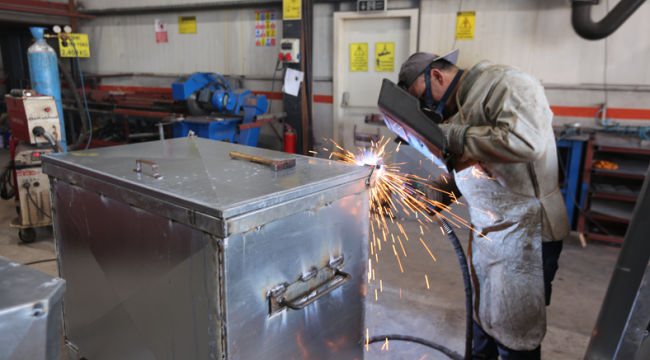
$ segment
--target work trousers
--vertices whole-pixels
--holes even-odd
[[[473,333],[473,360],[495,360],[500,356],[502,360],[541,360],[541,345],[532,350],[522,351],[510,349],[506,347],[497,340],[493,338],[482,330],[478,324],[474,320]],[[542,256],[546,302],[546,306],[550,305],[551,293],[552,289],[551,284],[558,268],[558,261],[563,245],[563,241],[542,242]]]

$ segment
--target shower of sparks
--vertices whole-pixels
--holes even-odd
[[[383,137],[378,141],[372,141],[370,146],[364,149],[358,148],[359,152],[355,154],[351,151],[345,149],[331,139],[332,147],[322,149],[329,153],[329,159],[336,160],[361,166],[375,166],[372,177],[376,177],[375,185],[369,189],[369,203],[372,238],[370,256],[374,255],[376,261],[375,269],[379,261],[378,253],[382,251],[381,240],[388,244],[388,237],[392,242],[392,247],[400,272],[405,273],[395,244],[399,243],[405,259],[407,255],[401,237],[408,241],[408,237],[402,224],[397,220],[395,211],[399,210],[409,216],[413,216],[417,219],[421,235],[425,235],[425,229],[429,232],[435,227],[439,227],[444,235],[445,230],[436,223],[433,213],[457,228],[465,227],[473,231],[478,235],[492,241],[486,236],[472,227],[468,221],[453,213],[450,207],[442,203],[428,198],[426,194],[432,190],[446,195],[454,205],[468,206],[459,200],[456,194],[434,187],[431,183],[431,177],[423,178],[410,174],[400,173],[400,164],[387,164],[383,161],[392,155],[386,148],[390,140]],[[468,175],[478,179],[496,180],[485,173],[484,169],[475,164],[470,170]],[[370,257],[368,264],[368,281],[375,281],[375,270],[372,266]],[[437,259],[421,237],[420,242],[435,262]],[[396,225],[400,232],[393,234],[389,228],[388,221]],[[495,219],[491,212],[471,207],[473,210],[484,213]],[[383,292],[383,283],[380,279],[379,291]],[[375,287],[375,300],[378,301],[378,289]],[[428,276],[424,275],[429,290]],[[457,176],[456,180],[469,180]],[[394,152],[399,152],[400,142]],[[430,229],[429,224],[435,224]],[[443,176],[444,182],[448,180]],[[388,348],[387,342],[384,347]]]
[[[369,351],[369,330],[367,327],[366,338],[366,351]]]
[[[401,247],[403,251],[405,257],[407,257],[407,254],[406,253],[403,245],[400,238],[398,237],[400,236],[397,237]]]
[[[383,286],[381,278],[380,281],[380,292],[383,292]]]
[[[429,249],[425,242],[424,242],[422,238],[420,238],[420,240],[433,259],[435,261],[437,261],[433,254],[432,253]]]
[[[389,347],[388,338],[386,338],[385,341],[384,345],[383,345],[381,350],[389,350]]]

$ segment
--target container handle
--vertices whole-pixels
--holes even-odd
[[[154,162],[147,160],[143,159],[139,159],[137,160],[136,161],[136,167],[133,171],[140,173],[142,172],[142,163],[144,163],[148,164],[152,166],[153,177],[157,179],[162,177],[159,173],[158,169],[158,165]]]
[[[284,298],[278,299],[278,305],[281,307],[287,307],[294,310],[300,310],[313,303],[324,296],[338,288],[349,281],[351,279],[351,275],[338,269],[334,271],[334,276],[332,279],[316,288],[312,292],[306,296],[301,297],[297,302],[289,301]]]

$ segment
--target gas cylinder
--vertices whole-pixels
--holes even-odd
[[[284,152],[289,153],[295,153],[296,141],[296,135],[292,128],[287,125],[287,129],[284,133]]]
[[[59,115],[61,126],[61,144],[66,152],[66,138],[63,111],[61,96],[61,89],[57,61],[57,55],[54,49],[46,43],[43,34],[46,28],[38,27],[31,27],[30,30],[36,41],[33,45],[28,48],[28,58],[31,82],[32,89],[39,93],[54,97]]]

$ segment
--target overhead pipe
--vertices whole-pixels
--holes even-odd
[[[602,39],[610,35],[620,27],[646,0],[621,0],[600,22],[594,22],[591,17],[591,13],[592,5],[597,4],[599,1],[589,0],[572,0],[572,24],[577,34],[582,37],[588,40],[597,40]]]
[[[35,9],[23,7],[13,6],[8,6],[0,5],[0,10],[5,10],[17,12],[33,13],[40,14],[55,16],[75,18],[84,18],[93,19],[97,16],[74,13],[63,12],[59,11],[45,10]]]

